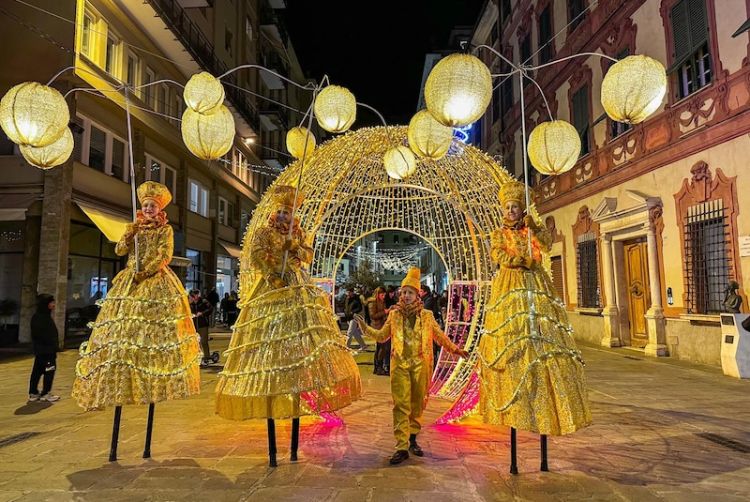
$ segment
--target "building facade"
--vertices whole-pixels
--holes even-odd
[[[237,132],[233,148],[222,160],[208,162],[195,158],[183,144],[179,120],[184,110],[181,88],[167,79],[183,85],[195,72],[205,71],[218,76],[239,65],[268,63],[269,46],[275,53],[294,54],[289,37],[277,41],[271,37],[277,12],[284,10],[284,1],[248,0],[179,1],[173,0],[124,1],[80,0],[73,2],[37,1],[38,10],[16,2],[2,7],[5,40],[0,52],[8,65],[0,80],[0,93],[27,79],[46,82],[62,68],[71,67],[52,84],[67,96],[76,148],[68,163],[45,172],[27,164],[7,138],[2,137],[0,193],[0,299],[18,305],[9,320],[19,327],[20,341],[29,341],[28,325],[37,292],[51,293],[57,298],[56,320],[61,333],[87,335],[87,324],[97,313],[96,300],[105,296],[116,273],[125,265],[113,252],[118,226],[133,219],[128,154],[132,147],[136,181],[156,180],[168,186],[175,197],[166,211],[175,234],[175,258],[172,264],[189,289],[207,290],[215,286],[220,294],[237,290],[238,261],[244,230],[259,198],[288,158],[278,142],[289,126],[289,109],[306,109],[304,93],[272,92],[258,70],[239,70],[225,78],[226,104],[234,115]],[[296,57],[287,57],[285,66],[272,61],[269,66],[282,75],[306,84]],[[289,108],[266,105],[265,96],[288,104]],[[133,132],[129,139],[126,116],[129,106]],[[264,153],[274,140],[274,156]]]
[[[575,58],[532,72],[549,103],[553,117],[569,121],[578,130],[583,145],[581,157],[572,170],[558,177],[531,176],[537,208],[554,236],[551,267],[557,290],[567,305],[577,338],[611,347],[631,347],[651,356],[666,356],[719,366],[721,343],[719,318],[728,285],[737,281],[745,313],[750,282],[750,197],[737,186],[749,173],[744,153],[750,146],[750,35],[746,32],[732,36],[750,15],[750,3],[743,0],[533,0],[488,1],[475,27],[473,45],[488,44],[513,61],[536,65],[575,54],[592,51],[616,58],[642,53],[660,61],[667,69],[669,85],[662,107],[642,124],[631,126],[609,120],[600,102],[601,83],[611,61],[595,56]],[[522,179],[524,147],[521,140],[520,84],[517,78],[496,78],[492,105],[484,118],[483,146],[492,154],[501,154],[509,171]],[[538,87],[532,83],[523,85],[528,131],[549,118]],[[481,55],[495,73],[507,72],[509,68],[485,50]]]

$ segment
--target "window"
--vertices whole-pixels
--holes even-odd
[[[588,86],[584,85],[572,95],[572,121],[581,138],[581,156],[587,155],[590,151],[589,136],[590,123],[589,122],[589,105]]]
[[[146,180],[156,181],[165,185],[174,196],[176,187],[176,171],[161,161],[146,153],[146,169],[145,176]]]
[[[111,34],[108,34],[107,38],[105,60],[105,71],[115,77],[119,77],[120,73],[121,49],[121,44],[119,40]]]
[[[171,113],[174,118],[173,121],[178,128],[179,126],[183,111],[183,104],[184,102],[182,97],[179,93],[175,92],[172,95],[172,104],[173,102]]]
[[[552,49],[553,49],[551,41],[553,36],[552,29],[552,23],[551,4],[548,4],[541,13],[539,17],[539,43],[538,43],[540,50],[539,54],[540,64],[548,63],[553,57]]]
[[[726,286],[732,280],[728,255],[728,224],[723,201],[719,199],[689,207],[684,228],[685,264],[687,303],[688,313],[707,314],[718,313],[723,310],[722,303]]]
[[[126,83],[132,86],[136,86],[140,85],[140,60],[133,52],[128,52],[127,56],[126,65]]]
[[[503,115],[507,114],[509,110],[513,107],[514,100],[513,95],[513,76],[504,77],[500,84],[501,100],[501,107],[502,109],[501,114]]]
[[[705,0],[681,0],[670,10],[674,47],[673,64],[668,73],[675,73],[678,85],[677,96],[681,99],[695,92],[701,88],[711,83],[712,78],[711,59],[709,51],[709,44],[708,23],[706,11]]]
[[[243,238],[247,228],[250,221],[251,215],[249,212],[242,210],[240,216],[240,230]]]
[[[576,27],[582,23],[586,16],[586,10],[587,8],[585,0],[568,0],[569,31],[573,31]]]
[[[186,251],[186,258],[191,259],[191,265],[188,267],[186,279],[186,288],[189,290],[200,290],[202,285],[201,279],[202,275],[202,254],[200,251],[188,248]]]
[[[502,116],[501,109],[502,111],[501,98],[501,86],[496,86],[493,92],[492,107],[492,124],[496,123]]]
[[[233,226],[234,220],[233,216],[234,212],[234,205],[222,197],[219,197],[218,202],[218,208],[219,222],[226,226]]]
[[[204,217],[208,217],[208,190],[198,182],[191,179],[189,182],[189,192],[190,196],[189,201],[189,210]]]
[[[155,93],[153,87],[155,86],[148,86],[143,88],[143,99],[146,104],[152,109],[156,109],[154,101]],[[144,73],[144,84],[150,84],[156,81],[155,72],[151,68],[147,67]]]
[[[86,11],[83,18],[83,23],[81,39],[81,52],[86,56],[91,59],[93,58],[93,50],[95,45],[94,38],[95,40],[94,32],[96,24],[93,15]]]
[[[564,270],[562,260],[562,256],[550,256],[551,274],[553,285],[556,295],[560,300],[564,299],[564,281],[563,276]]]
[[[167,95],[168,97],[168,89],[166,84],[158,84],[157,95],[157,112],[164,114],[168,114],[167,104],[168,100]]]
[[[74,157],[83,164],[126,182],[129,180],[128,155],[127,142],[102,126],[91,121],[88,117],[77,115],[75,121],[79,127],[74,128],[74,136],[79,154]]]
[[[227,53],[228,53],[230,57],[233,55],[233,35],[231,31],[227,28],[225,26],[225,49]]]
[[[596,308],[600,306],[598,272],[597,242],[594,233],[586,233],[578,237],[577,248],[578,282],[578,306],[584,308]]]
[[[533,61],[531,41],[531,34],[530,32],[525,35],[520,44],[520,57],[522,64],[527,65],[533,65]],[[524,79],[524,87],[532,82],[528,79]],[[527,72],[532,79],[534,74],[530,71]]]
[[[107,137],[106,132],[95,126],[90,126],[90,136],[88,154],[88,166],[103,172],[105,171],[105,165],[107,141]]]

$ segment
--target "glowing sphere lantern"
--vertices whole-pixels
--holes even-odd
[[[444,125],[452,127],[469,125],[479,119],[484,113],[491,99],[492,93],[492,79],[488,67],[480,60],[474,56],[467,54],[451,54],[438,62],[429,74],[425,86],[425,99],[427,108],[434,118]]]
[[[49,169],[61,165],[69,159],[74,147],[74,138],[69,128],[65,126],[62,136],[54,142],[44,147],[34,147],[30,145],[21,145],[19,148],[22,155],[30,164],[42,169]]]
[[[310,156],[316,147],[316,139],[312,132],[309,132],[307,128],[303,127],[294,127],[289,130],[286,136],[286,145],[289,152],[293,157],[299,159]]]
[[[410,121],[407,132],[409,148],[420,157],[429,158],[435,160],[442,158],[448,151],[452,143],[453,135],[453,130],[449,127],[443,125],[439,122],[426,110],[421,110],[414,115]]]
[[[412,175],[416,170],[416,158],[409,148],[401,145],[386,151],[384,155],[384,166],[389,177],[398,180],[404,179]]]
[[[187,106],[194,111],[205,114],[214,112],[223,102],[225,98],[225,92],[222,83],[208,72],[201,72],[193,75],[187,83],[183,92],[183,97]]]
[[[182,118],[181,129],[183,140],[188,149],[197,157],[206,160],[218,159],[228,152],[232,146],[235,134],[235,125],[233,116],[226,106],[220,105],[214,113],[204,114],[198,113],[189,108],[185,110]]]
[[[601,100],[604,110],[611,119],[620,122],[635,124],[642,122],[659,108],[667,89],[667,78],[665,68],[659,61],[644,55],[635,55],[626,57],[611,66],[603,79],[601,91]]]
[[[356,108],[357,106],[355,96],[347,89],[343,87],[334,85],[329,85],[322,90],[316,97],[314,107],[314,114],[319,124],[324,130],[334,133],[341,133],[347,131],[356,119]]]
[[[24,82],[13,87],[5,94],[0,102],[0,125],[10,140],[19,145],[29,145],[35,147],[45,147],[56,141],[63,135],[70,119],[69,110],[64,98],[56,89],[34,82]]]
[[[539,124],[533,129],[529,137],[527,148],[529,158],[533,166],[541,173],[547,175],[558,175],[571,169],[576,163],[580,156],[581,148],[581,141],[578,132],[572,124],[562,120],[555,120]]]

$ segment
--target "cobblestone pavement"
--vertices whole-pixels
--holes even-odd
[[[750,489],[750,382],[728,378],[716,369],[648,358],[637,352],[583,346],[595,424],[571,436],[550,439],[550,473],[539,473],[538,437],[521,432],[519,446],[520,476],[508,475],[509,431],[473,423],[449,426],[426,426],[420,438],[427,455],[393,468],[386,463],[393,447],[388,379],[371,375],[372,366],[361,365],[366,397],[342,412],[346,425],[334,426],[303,418],[299,462],[288,461],[289,422],[278,423],[279,468],[267,467],[265,422],[230,422],[213,415],[213,393],[218,367],[203,370],[203,394],[191,400],[157,404],[152,460],[141,459],[147,408],[130,406],[124,409],[118,462],[107,461],[113,411],[83,413],[69,397],[76,352],[60,353],[55,391],[64,397],[58,404],[25,404],[27,380],[33,360],[27,355],[5,360],[0,365],[0,501],[134,501],[145,500],[240,501],[403,501],[556,500],[697,500],[746,500]],[[432,399],[424,423],[431,424],[449,403]],[[226,346],[226,340],[216,340],[214,346]]]

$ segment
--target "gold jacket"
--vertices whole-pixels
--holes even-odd
[[[432,368],[433,362],[433,340],[452,354],[456,354],[459,349],[444,333],[436,322],[432,312],[426,309],[422,309],[417,317],[413,331],[421,336],[420,353],[421,358],[427,368]],[[368,327],[366,332],[380,343],[392,339],[391,356],[396,364],[403,358],[404,338],[404,326],[405,320],[403,314],[397,310],[393,310],[389,314],[384,326],[380,329]]]

